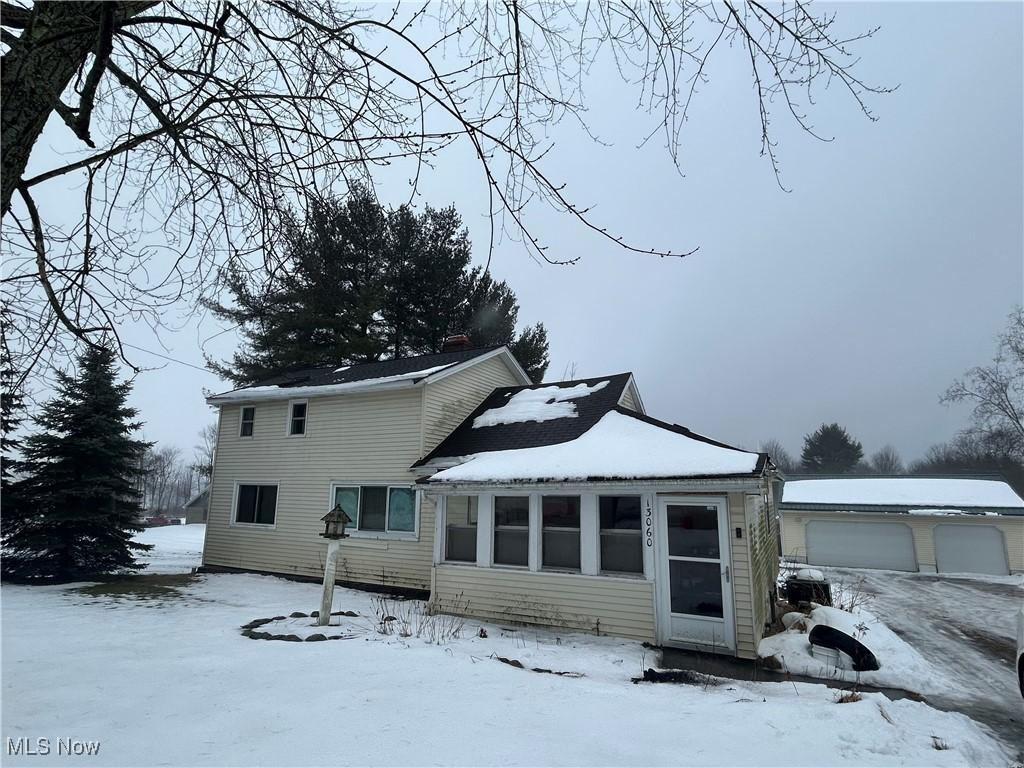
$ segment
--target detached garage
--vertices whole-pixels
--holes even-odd
[[[785,483],[780,509],[782,517],[782,549],[784,558],[814,565],[948,573],[978,573],[998,575],[1024,571],[1024,501],[1004,481],[958,478],[848,478],[794,480]]]

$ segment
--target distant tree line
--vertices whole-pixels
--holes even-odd
[[[1009,316],[1006,330],[997,338],[997,351],[991,364],[973,368],[949,387],[939,400],[944,403],[968,403],[973,406],[968,426],[948,442],[931,447],[922,458],[905,465],[895,447],[887,445],[865,458],[862,445],[838,423],[824,424],[805,437],[799,460],[795,459],[777,439],[765,440],[760,449],[769,454],[776,465],[786,474],[850,475],[1001,474],[1018,492],[1024,495],[1024,309],[1017,307]]]
[[[219,318],[241,328],[244,345],[228,362],[207,361],[212,370],[241,386],[290,370],[359,363],[439,352],[447,335],[467,334],[475,347],[506,344],[534,382],[540,382],[548,365],[547,331],[541,322],[517,331],[519,304],[512,289],[480,266],[471,267],[471,245],[468,233],[455,209],[427,207],[419,214],[407,206],[386,210],[366,187],[355,185],[345,198],[328,198],[314,205],[303,220],[290,216],[280,236],[279,249],[285,258],[271,270],[252,274],[236,268],[222,274],[231,301],[207,301],[206,306]]]

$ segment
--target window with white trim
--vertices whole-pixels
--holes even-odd
[[[580,496],[542,496],[541,560],[542,567],[548,569],[565,569],[579,571],[581,563],[580,556]]]
[[[252,437],[254,434],[255,406],[242,406],[240,413],[240,428],[239,437]]]
[[[295,401],[289,403],[289,413],[288,436],[303,436],[306,432],[307,410],[307,401]]]
[[[334,485],[332,493],[333,506],[340,505],[352,521],[350,529],[358,532],[379,533],[413,534],[416,528],[416,492],[413,488],[398,486],[356,486]]]
[[[235,513],[234,522],[239,524],[271,526],[275,524],[278,492],[278,486],[274,484],[238,484],[236,488]]]
[[[500,565],[529,566],[529,496],[494,496],[494,563]]]
[[[476,562],[477,556],[478,508],[479,500],[477,496],[447,496],[445,502],[445,537],[444,560],[451,562]]]
[[[600,543],[600,572],[643,574],[643,556],[641,518],[641,496],[599,496]]]

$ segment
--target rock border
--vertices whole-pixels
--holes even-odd
[[[241,626],[241,636],[256,640],[274,640],[290,642],[317,642],[329,640],[335,640],[352,639],[356,635],[326,635],[322,633],[315,633],[308,636],[304,639],[294,634],[276,634],[259,630],[264,625],[289,618],[319,618],[319,611],[314,611],[309,614],[297,611],[285,616],[276,616],[269,618],[255,619]],[[357,617],[358,613],[351,611],[333,611],[330,616],[336,616]]]

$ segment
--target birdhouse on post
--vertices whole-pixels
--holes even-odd
[[[318,621],[318,626],[327,626],[330,620],[340,540],[349,536],[345,532],[346,526],[353,521],[338,503],[334,508],[321,519],[325,527],[320,536],[328,540],[327,554],[325,560],[323,589]]]
[[[328,539],[340,539],[349,536],[345,532],[346,526],[354,521],[352,520],[338,503],[330,512],[321,519],[325,524],[325,531],[319,535]]]

